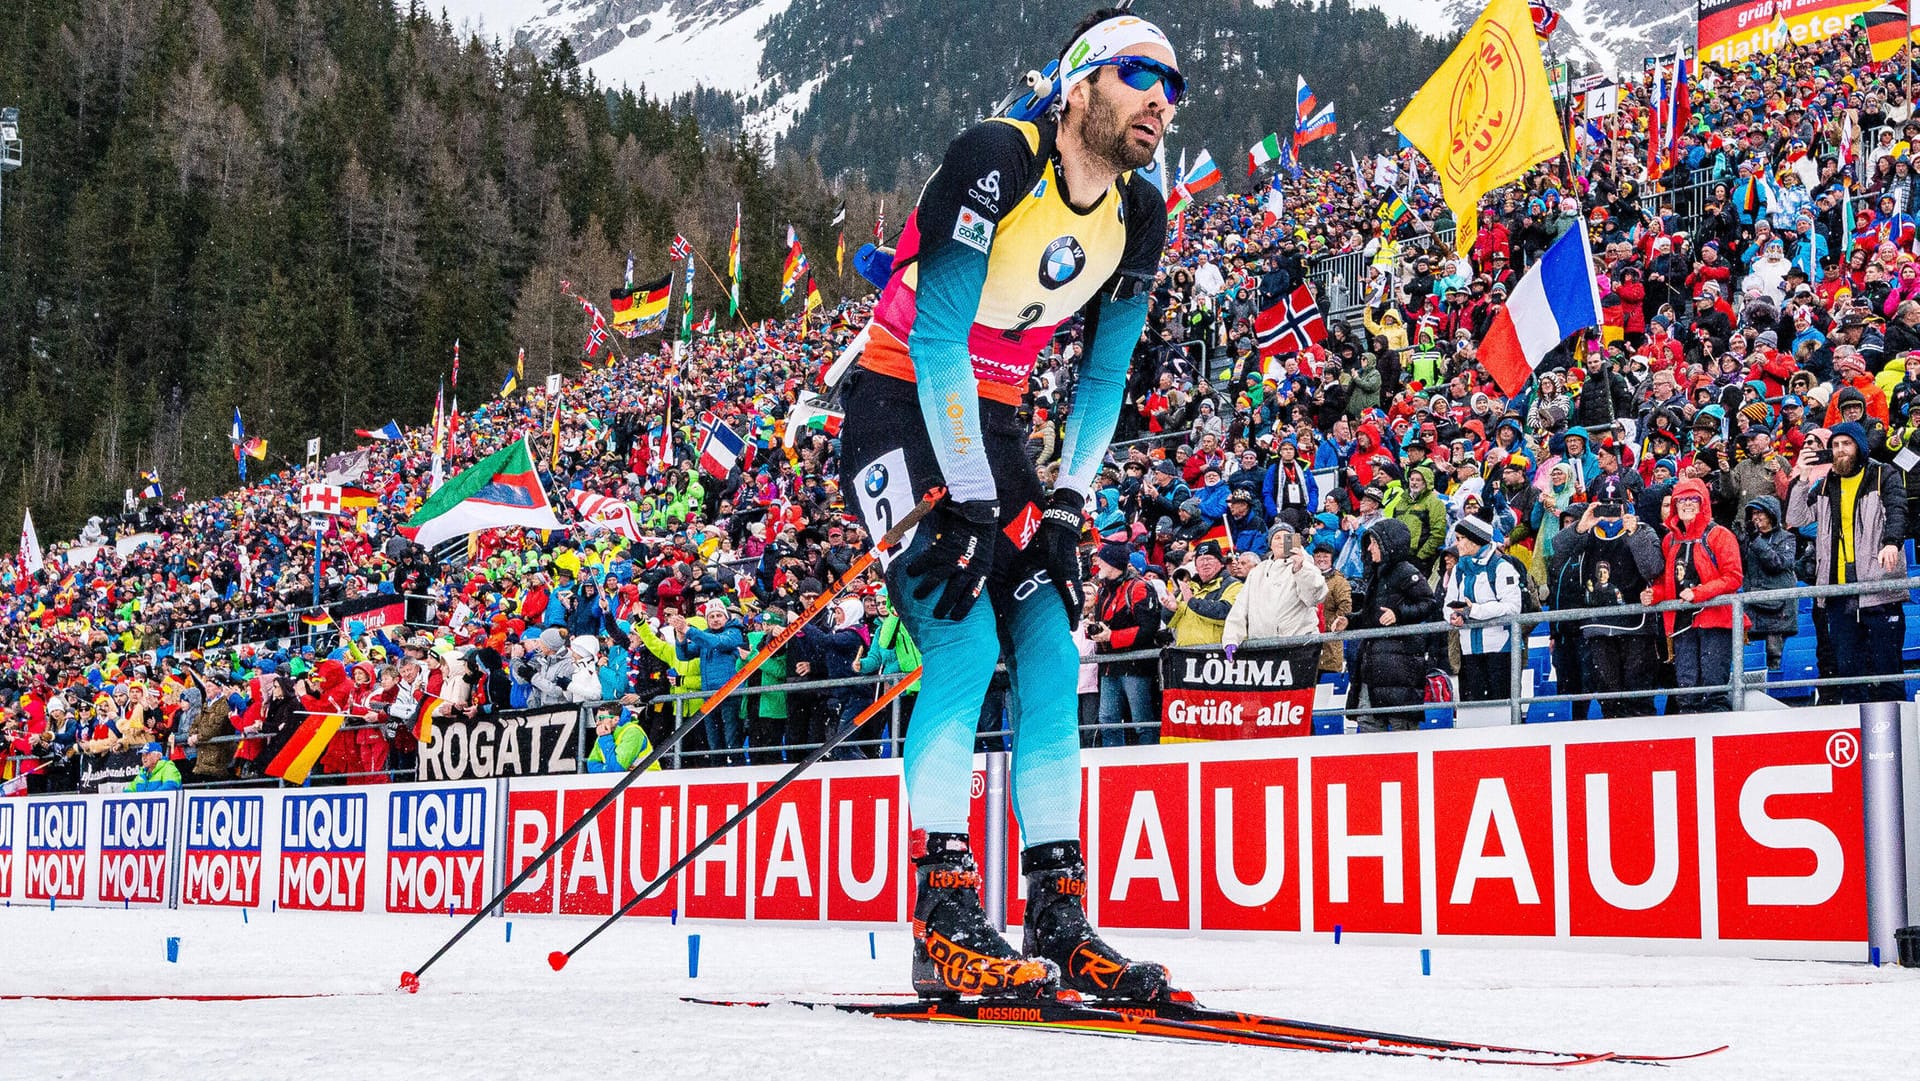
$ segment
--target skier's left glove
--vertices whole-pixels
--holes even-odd
[[[1085,523],[1084,507],[1085,497],[1077,492],[1062,489],[1054,491],[1032,542],[1039,560],[1056,589],[1065,608],[1068,626],[1077,626],[1081,618],[1084,601],[1079,546]]]
[[[911,594],[917,600],[925,600],[937,589],[942,591],[931,612],[933,619],[959,621],[965,619],[989,579],[998,538],[998,505],[988,500],[955,503],[944,499],[927,519],[934,534],[934,542],[904,568],[908,575],[921,579]]]

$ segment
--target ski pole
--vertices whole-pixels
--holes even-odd
[[[670,749],[680,742],[771,656],[791,641],[807,623],[824,611],[840,593],[856,582],[881,554],[895,546],[947,493],[943,487],[932,488],[911,511],[892,526],[871,548],[857,557],[845,574],[741,666],[731,679],[703,701],[700,711],[667,736],[526,865],[515,877],[476,912],[417,969],[401,973],[400,988],[413,994],[419,990],[419,978],[467,934],[496,906],[543,866]]]
[[[874,702],[849,721],[756,797],[649,882],[612,915],[606,918],[571,949],[549,953],[548,962],[555,971],[561,970],[574,955],[670,880],[703,852],[721,839],[890,704],[920,677],[922,669],[917,667],[893,684]]]

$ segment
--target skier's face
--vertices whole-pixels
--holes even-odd
[[[1085,109],[1080,112],[1082,142],[1090,152],[1117,169],[1137,169],[1151,164],[1177,109],[1167,102],[1165,85],[1157,82],[1145,91],[1136,90],[1109,71],[1101,69],[1074,89],[1086,93]],[[1141,45],[1133,52],[1171,65],[1176,62],[1170,51],[1156,45]]]

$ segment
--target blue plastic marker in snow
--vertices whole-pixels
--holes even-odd
[[[448,906],[448,914],[449,918],[454,918],[455,914],[455,905],[451,901]]]
[[[1870,962],[1873,967],[1880,967],[1881,963],[1880,948],[1873,945],[1870,949]]]
[[[166,939],[166,958],[169,963],[178,963],[181,939],[176,936],[171,936]]]
[[[510,944],[512,932],[512,921],[505,921],[505,941]]]
[[[677,925],[677,908],[670,909],[670,924]]]
[[[1343,928],[1341,924],[1336,924],[1333,930],[1333,940],[1336,945],[1340,944],[1342,935]]]
[[[248,910],[244,907],[241,909],[243,918],[243,924],[249,924]]]
[[[1422,976],[1431,976],[1431,951],[1427,947],[1420,950],[1421,960]]]
[[[700,944],[700,934],[688,934],[688,958],[689,978],[697,978],[698,971]]]
[[[876,933],[870,930],[869,935],[869,940],[870,958],[877,960],[877,952]]]
[[[57,910],[57,897],[51,896],[49,898],[49,906],[51,912]]]

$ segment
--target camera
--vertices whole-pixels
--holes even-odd
[[[1594,505],[1594,517],[1601,519],[1617,519],[1623,516],[1623,505],[1615,502],[1601,502]]]

